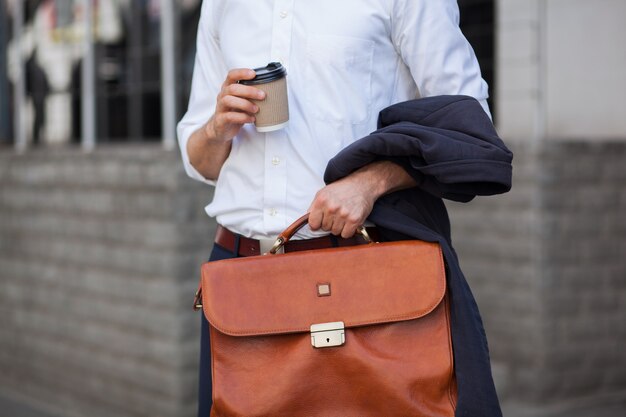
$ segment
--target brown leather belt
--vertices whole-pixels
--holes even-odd
[[[351,246],[368,243],[362,236],[356,235],[347,239],[331,235],[321,237],[302,240],[291,240],[286,243],[284,247],[285,252],[290,252],[319,249],[335,247]],[[239,247],[238,256],[255,256],[261,254],[259,240],[249,238],[236,234],[222,226],[218,225],[215,239],[215,243],[224,248],[234,253],[236,249],[237,237],[239,240]],[[378,235],[375,227],[368,227],[367,232],[374,241],[378,241]]]

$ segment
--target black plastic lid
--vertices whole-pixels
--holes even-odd
[[[240,80],[239,82],[240,84],[249,85],[262,84],[271,82],[277,80],[286,76],[287,74],[286,70],[280,63],[276,62],[272,62],[265,67],[255,68],[256,78],[249,80]]]

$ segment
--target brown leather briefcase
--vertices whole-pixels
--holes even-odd
[[[224,260],[203,264],[201,288],[195,304],[202,307],[210,326],[213,386],[212,417],[435,417],[454,416],[456,393],[444,264],[439,244],[420,241],[401,241]],[[305,215],[279,236],[274,249],[286,242],[307,220]]]

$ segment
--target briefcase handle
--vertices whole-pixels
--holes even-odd
[[[295,221],[280,234],[277,238],[272,248],[270,249],[269,254],[275,255],[291,238],[292,238],[294,234],[308,223],[309,219],[309,213],[307,213]],[[364,239],[368,241],[369,243],[373,243],[373,241],[370,237],[364,226],[360,226],[357,230],[357,233],[362,235]]]

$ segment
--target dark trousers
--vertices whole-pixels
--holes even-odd
[[[199,396],[198,417],[209,417],[212,403],[212,383],[211,362],[209,332],[209,326],[204,314],[201,314],[201,331],[200,360],[199,383]],[[209,261],[215,261],[225,259],[234,258],[238,256],[234,253],[217,245],[214,245]],[[238,253],[238,248],[235,249]]]

